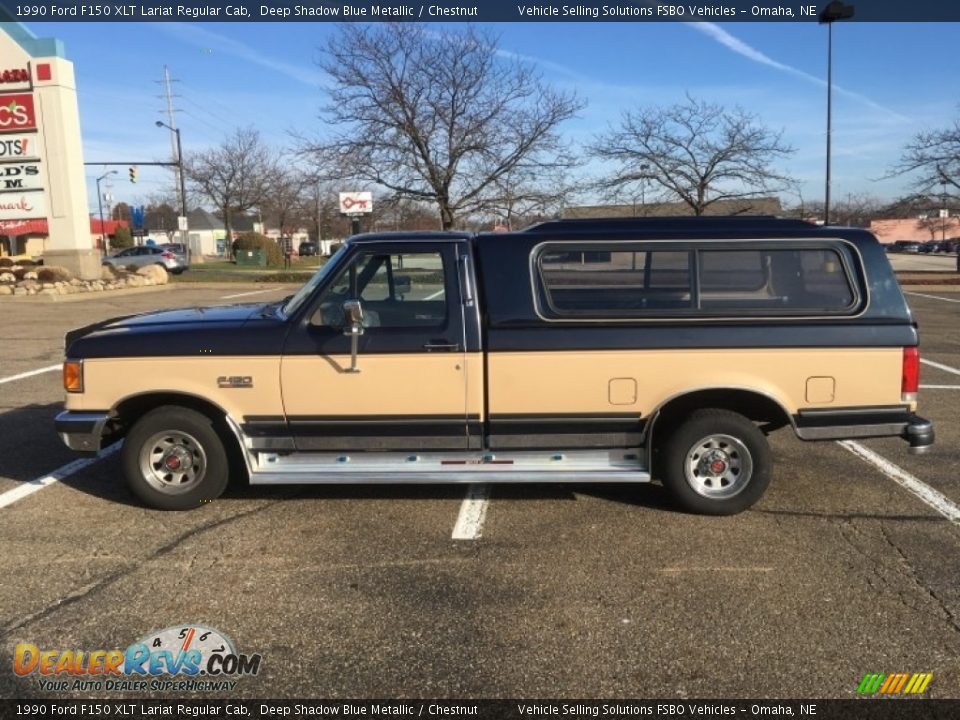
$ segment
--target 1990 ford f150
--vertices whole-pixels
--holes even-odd
[[[900,436],[918,453],[933,444],[933,426],[915,415],[919,368],[917,327],[880,245],[868,232],[769,218],[655,219],[546,222],[522,232],[489,234],[443,233],[372,234],[353,237],[294,296],[277,303],[165,311],[110,320],[68,333],[64,369],[66,408],[55,424],[69,448],[90,452],[123,437],[122,468],[131,490],[152,508],[187,509],[221,495],[232,473],[257,484],[387,482],[644,482],[658,477],[681,506],[695,512],[729,515],[757,502],[772,477],[767,431],[789,425],[801,440]]]

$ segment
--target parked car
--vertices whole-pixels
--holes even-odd
[[[180,274],[186,269],[186,265],[172,252],[157,245],[151,246],[145,245],[128,248],[102,259],[102,264],[114,267],[125,267],[133,265],[139,267],[155,264],[163,266],[169,273]]]
[[[167,243],[159,245],[162,250],[167,250],[173,253],[180,261],[184,269],[189,269],[190,265],[190,252],[189,247],[182,243]]]
[[[915,241],[899,240],[885,246],[888,253],[918,253],[920,250],[920,243]]]
[[[931,254],[935,253],[940,252],[940,241],[931,240],[924,243],[920,244],[919,248],[919,252],[925,254]]]
[[[318,255],[319,252],[318,243],[305,241],[300,243],[298,247],[298,254],[302,257]]]
[[[933,424],[916,415],[920,360],[917,325],[876,238],[863,230],[760,217],[555,220],[516,233],[385,233],[353,236],[292,298],[272,303],[169,310],[98,322],[66,334],[64,372],[67,408],[55,418],[56,429],[70,449],[94,452],[123,437],[121,468],[130,490],[145,504],[160,509],[188,509],[213,500],[225,490],[231,473],[252,483],[647,482],[657,475],[680,508],[713,515],[739,513],[760,499],[773,475],[773,454],[765,433],[784,427],[805,441],[899,436],[914,454],[927,451],[934,442]]]

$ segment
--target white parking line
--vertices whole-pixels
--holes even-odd
[[[920,389],[960,389],[960,385],[927,385],[923,384],[919,385]]]
[[[3,378],[0,378],[0,384],[8,383],[38,375],[59,370],[62,368],[62,364],[57,364],[15,375]]]
[[[950,366],[935,362],[927,359],[921,358],[921,363],[940,370],[954,374],[960,375],[960,369],[955,368]]]
[[[457,521],[453,530],[452,539],[457,540],[473,540],[481,537],[482,529],[489,501],[489,486],[484,484],[470,485],[466,496],[461,506]]]
[[[123,443],[117,442],[100,451],[96,457],[77,459],[41,477],[22,484],[16,488],[0,495],[0,508],[7,507],[20,500],[84,469],[104,458],[116,452]]]
[[[960,525],[960,507],[941,493],[918,479],[895,464],[859,443],[854,441],[838,441],[838,444],[878,469],[885,475],[893,480],[955,524]]]
[[[446,291],[442,289],[424,298],[425,302],[427,300],[432,300],[438,297],[444,293]]]
[[[242,297],[259,294],[265,293],[280,289],[276,287],[266,289],[257,291],[246,292],[237,294],[233,294],[219,297],[221,299],[229,299]]]
[[[952,298],[946,298],[927,294],[914,292],[906,292],[905,290],[905,294],[910,295],[927,298],[940,300],[948,302],[960,303],[960,299]]]

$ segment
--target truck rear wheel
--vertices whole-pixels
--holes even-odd
[[[164,510],[184,510],[194,508],[221,495],[226,488],[229,478],[228,459],[223,443],[207,417],[191,409],[173,406],[165,406],[149,412],[133,425],[124,442],[121,460],[124,475],[131,492],[148,506]]]
[[[704,409],[693,412],[666,440],[662,455],[663,483],[675,500],[687,511],[711,515],[731,515],[747,509],[760,499],[770,482],[771,454],[765,435],[747,417],[731,411],[718,409]]]

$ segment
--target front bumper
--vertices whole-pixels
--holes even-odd
[[[105,427],[109,419],[108,412],[89,412],[63,411],[55,417],[55,427],[63,442],[71,449],[76,451],[94,453],[100,451]]]

